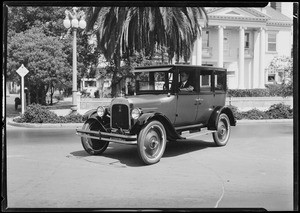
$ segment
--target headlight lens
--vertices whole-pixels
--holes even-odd
[[[132,118],[135,119],[139,118],[141,114],[141,110],[138,108],[134,108],[131,113]]]
[[[105,108],[103,106],[99,106],[97,109],[97,112],[98,116],[102,117],[105,113]]]

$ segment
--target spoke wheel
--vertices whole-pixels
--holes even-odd
[[[85,151],[92,155],[98,155],[104,152],[106,149],[109,143],[109,142],[91,138],[89,138],[82,136],[81,139],[82,144]],[[101,124],[95,120],[94,119],[90,119],[85,122],[82,129],[90,131],[90,130],[95,131],[105,131]]]
[[[227,115],[225,114],[221,114],[218,119],[217,132],[214,132],[213,135],[214,142],[219,146],[223,146],[226,145],[229,139],[230,133],[231,131],[229,119]]]
[[[164,126],[158,121],[152,121],[143,127],[139,134],[138,139],[138,152],[140,157],[146,165],[147,164],[153,164],[159,162],[165,150],[166,146],[166,134]]]

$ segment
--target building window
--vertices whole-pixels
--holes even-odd
[[[275,52],[276,50],[276,34],[274,33],[269,33],[268,36],[268,51]]]
[[[200,91],[211,91],[212,87],[211,88],[212,83],[210,82],[212,82],[211,73],[210,73],[206,71],[202,71],[200,75]]]
[[[270,82],[274,83],[275,81],[275,74],[269,74],[268,77],[268,82]]]
[[[250,33],[246,32],[248,33],[245,33],[245,49],[249,49],[250,47]]]
[[[209,47],[209,31],[203,31],[202,40],[202,45],[204,48]]]
[[[233,75],[235,75],[235,71],[227,71],[227,75],[235,76]]]

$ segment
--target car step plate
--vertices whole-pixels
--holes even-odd
[[[187,139],[196,137],[209,134],[217,131],[215,130],[207,130],[207,128],[203,128],[202,130],[201,128],[201,131],[189,133],[191,132],[187,131],[182,132],[181,137],[182,135],[182,137]]]

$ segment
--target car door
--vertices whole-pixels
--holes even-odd
[[[197,106],[197,111],[196,122],[199,123],[206,124],[215,107],[214,101],[213,84],[213,70],[208,69],[204,69],[200,71],[200,75],[198,83],[199,85],[199,94]]]
[[[198,94],[197,87],[194,85],[194,90],[192,91],[179,91],[177,94],[176,115],[174,126],[183,126],[188,125],[195,124],[197,113],[198,106],[197,105]],[[193,83],[192,84],[195,84],[196,80],[196,74],[195,70],[189,70],[190,74],[190,78],[191,78]]]
[[[226,93],[226,86],[227,88],[226,82],[227,84],[226,75],[226,70],[215,70],[214,73],[214,89],[213,87],[214,95],[214,101],[213,101],[215,106],[223,106],[225,105]]]

